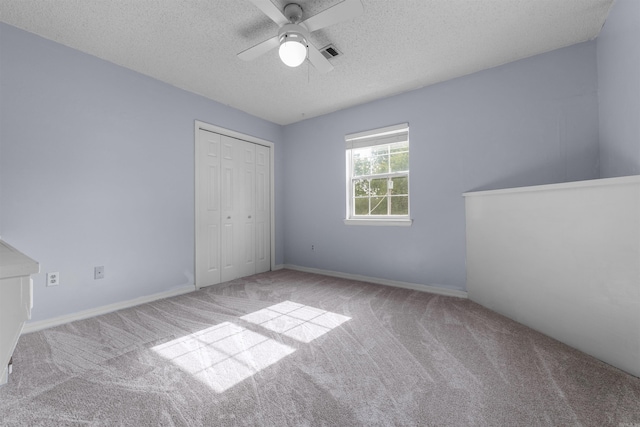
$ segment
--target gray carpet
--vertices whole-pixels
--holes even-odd
[[[0,388],[0,424],[4,426],[243,426],[552,426],[567,425],[640,427],[640,380],[464,299],[453,298],[285,270],[235,280],[227,284],[22,336],[14,355],[14,371],[5,387]]]

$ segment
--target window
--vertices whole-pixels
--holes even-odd
[[[347,189],[347,216],[344,223],[348,224],[410,225],[409,208],[409,152],[408,123],[349,135],[345,136],[346,146]]]

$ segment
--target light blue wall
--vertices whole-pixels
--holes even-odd
[[[599,130],[601,173],[602,178],[640,174],[640,0],[617,0],[613,7],[597,40],[599,107]]]
[[[598,125],[596,43],[587,42],[425,88],[287,126],[284,131],[285,261],[291,264],[420,284],[440,285],[457,289],[465,289],[465,229],[463,192],[598,178]],[[345,226],[342,221],[345,216],[345,134],[403,122],[410,123],[411,176],[410,181],[412,227]]]
[[[193,282],[193,119],[200,120],[276,142],[276,262],[415,283],[465,289],[465,248],[463,192],[477,190],[598,178],[598,124],[596,42],[584,43],[443,83],[294,124],[284,128],[0,23],[0,233],[3,238],[41,262],[42,271],[61,271],[62,286],[45,289],[44,274],[36,275],[34,321],[160,292]],[[360,227],[343,225],[345,207],[344,134],[409,121],[411,128],[411,157],[412,227]],[[92,279],[94,265],[106,265],[106,278],[97,282]]]
[[[40,262],[42,274],[35,275],[33,320],[40,320],[165,291],[193,282],[194,266],[194,118],[275,142],[276,157],[276,217],[281,218],[283,196],[281,188],[282,127],[9,26],[0,23],[0,178],[2,194],[0,233],[3,239]],[[61,286],[46,288],[44,272],[60,271]],[[283,228],[280,220],[277,225],[277,263],[283,263]],[[97,265],[105,265],[106,279],[94,281],[92,268]]]

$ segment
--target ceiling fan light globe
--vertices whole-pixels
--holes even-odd
[[[284,64],[290,67],[297,67],[303,63],[307,56],[307,46],[299,40],[286,39],[280,44],[279,51],[279,55],[281,59]]]

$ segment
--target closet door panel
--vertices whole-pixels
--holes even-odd
[[[271,243],[270,239],[271,221],[270,190],[271,192],[270,171],[270,148],[256,144],[256,190],[255,201],[256,205],[255,210],[255,235],[256,273],[265,272],[271,270]]]
[[[202,130],[197,133],[196,194],[197,224],[195,240],[196,246],[196,284],[200,287],[220,283],[220,254],[219,250],[220,240],[220,153],[220,135]]]
[[[242,211],[243,231],[242,252],[240,261],[241,276],[247,276],[252,275],[256,273],[255,252],[255,228],[256,168],[255,160],[256,154],[256,145],[248,142],[244,142],[243,147],[243,162],[242,166],[243,184],[243,202]]]
[[[229,281],[241,276],[239,268],[239,254],[242,248],[241,216],[242,188],[242,183],[239,165],[242,155],[242,141],[231,138],[223,135],[221,138],[222,142],[221,181],[221,221],[222,225],[221,248],[221,282]]]

